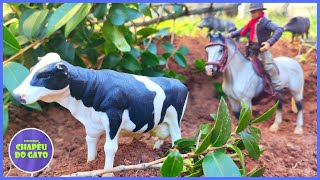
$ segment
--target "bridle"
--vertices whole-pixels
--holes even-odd
[[[208,62],[208,56],[207,58],[206,65],[214,65],[218,67],[218,72],[222,73],[224,72],[226,67],[227,67],[228,53],[228,48],[226,43],[226,39],[224,43],[215,43],[211,42],[205,46],[205,49],[212,46],[216,46],[218,45],[223,47],[223,54],[221,58],[218,62]],[[233,59],[234,55],[235,55],[238,48],[236,44],[235,43],[236,49],[233,54],[228,63]]]

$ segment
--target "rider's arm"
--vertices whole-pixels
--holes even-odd
[[[283,30],[281,27],[271,21],[268,21],[266,24],[266,28],[272,31],[273,33],[272,35],[267,41],[271,46],[277,42],[280,38],[282,36]]]
[[[240,36],[240,32],[241,32],[243,28],[240,29],[235,31],[230,32],[229,35],[232,37],[230,38],[234,38]]]

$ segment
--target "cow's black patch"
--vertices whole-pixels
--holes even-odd
[[[180,120],[182,115],[183,109],[188,92],[188,91],[187,87],[182,84],[179,80],[166,78],[160,77],[150,77],[151,80],[159,85],[164,91],[166,96],[163,106],[161,114],[161,118],[159,124],[162,123],[167,110],[171,105],[176,109],[178,117],[178,123],[180,126]]]
[[[97,111],[106,112],[109,118],[110,124],[110,136],[112,140],[117,133],[122,120],[122,114],[127,108],[131,120],[136,126],[133,132],[140,130],[143,126],[148,125],[146,132],[150,130],[154,127],[154,107],[153,103],[156,93],[152,91],[149,91],[143,83],[135,79],[132,75],[109,70],[98,70],[100,71],[86,69],[79,67],[77,67],[67,64],[71,78],[70,79],[70,86],[71,96],[78,100],[82,100],[84,105],[87,107],[92,107]]]
[[[30,80],[30,85],[40,87],[44,87],[51,90],[60,90],[66,87],[69,83],[69,75],[67,67],[64,65],[60,65],[57,63],[52,63],[48,65],[47,64],[46,68],[41,71],[36,72],[33,77],[31,81]]]

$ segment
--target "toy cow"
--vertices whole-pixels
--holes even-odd
[[[13,91],[13,95],[15,99],[22,103],[27,104],[33,103],[39,100],[46,102],[56,102],[65,107],[85,126],[86,136],[86,141],[88,149],[87,160],[91,161],[95,159],[97,154],[97,150],[96,145],[99,137],[105,130],[106,134],[106,141],[104,146],[105,156],[105,164],[104,168],[108,169],[113,167],[114,157],[118,147],[118,139],[120,131],[142,133],[148,132],[162,141],[171,135],[172,143],[181,138],[181,134],[180,123],[186,107],[188,92],[187,87],[177,80],[168,78],[158,77],[147,77],[117,72],[112,70],[100,70],[86,69],[74,66],[61,59],[59,55],[55,53],[48,53],[36,64],[22,84]]]

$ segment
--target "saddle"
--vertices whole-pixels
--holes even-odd
[[[272,85],[271,80],[269,76],[265,71],[261,60],[259,58],[255,57],[256,58],[252,58],[251,60],[253,68],[256,74],[263,79],[263,91],[261,91],[265,93],[269,96],[273,96],[275,95],[274,90]],[[274,64],[278,73],[279,75],[279,70],[275,63]]]

